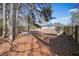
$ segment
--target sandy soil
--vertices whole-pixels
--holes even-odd
[[[41,56],[39,55],[43,56],[41,55],[47,56],[52,55],[52,54],[49,47],[48,47],[42,43],[33,36],[31,35],[27,35],[29,36],[18,36],[14,42],[13,41],[13,45],[12,50],[10,50],[11,46],[8,42],[3,41],[1,42],[0,40],[0,54],[2,55],[15,56],[26,56],[24,55],[29,56]],[[53,55],[54,55],[54,54],[53,53]]]
[[[74,42],[69,40],[69,38],[66,38],[69,36],[65,36],[53,37],[55,36],[49,37],[45,37],[47,36],[43,37],[43,39],[42,40],[38,39],[32,35],[25,35],[21,36],[23,35],[18,35],[12,44],[12,49],[11,46],[10,42],[9,44],[8,41],[9,43],[8,38],[2,39],[0,41],[0,55],[13,56],[50,56],[54,55],[52,56],[59,55],[63,55],[61,56],[66,55],[71,55],[73,52],[73,50],[76,51],[75,49],[78,47]]]

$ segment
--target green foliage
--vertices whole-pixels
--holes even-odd
[[[51,19],[52,17],[52,12],[51,5],[49,3],[47,7],[46,5],[42,10],[42,14],[43,13],[45,17],[45,21],[47,21]]]

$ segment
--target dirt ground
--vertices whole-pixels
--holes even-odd
[[[52,56],[63,55],[61,56],[66,55],[67,55],[71,54],[73,49],[76,48],[76,44],[74,44],[74,43],[69,41],[67,37],[63,37],[63,40],[62,37],[56,37],[52,36],[51,38],[47,37],[44,38],[44,40],[37,39],[35,36],[31,35],[27,35],[21,36],[22,35],[18,36],[17,36],[13,43],[12,42],[12,46],[10,42],[9,44],[8,38],[2,39],[0,39],[0,55],[3,56]],[[48,43],[50,44],[47,44]]]
[[[10,51],[11,46],[9,42],[8,44],[8,41],[6,39],[2,40],[0,40],[0,55],[14,56],[49,56],[54,55],[56,54],[52,54],[49,47],[48,47],[42,43],[33,36],[32,35],[28,35],[26,36],[20,36],[16,37],[16,40],[12,43],[13,45],[12,44],[12,48]]]

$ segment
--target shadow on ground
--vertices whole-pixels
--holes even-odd
[[[42,40],[36,36],[35,35],[36,38],[47,46],[50,47],[52,54],[54,54],[54,53],[59,56],[79,56],[79,46],[78,45],[72,37],[66,34],[62,33],[62,34],[54,38],[53,37],[51,38],[46,38],[43,40]],[[44,40],[45,40],[45,41],[44,42]],[[47,41],[49,42],[46,42]]]
[[[64,56],[62,55],[66,56],[70,56],[74,55],[72,56],[79,55],[79,47],[78,49],[79,46],[78,45],[72,37],[66,34],[62,34],[57,37],[53,39],[51,37],[50,42],[51,43],[49,43],[52,51],[52,48],[56,53],[57,54],[61,56]]]
[[[66,34],[62,34],[58,36],[54,35],[50,35],[52,36],[50,38],[48,34],[48,38],[47,36],[45,37],[40,34],[39,33],[33,34],[35,33],[30,33],[32,34],[25,36],[27,35],[23,35],[22,37],[22,35],[17,37],[15,41],[13,43],[11,47],[11,45],[7,40],[9,39],[6,38],[2,40],[0,40],[0,54],[1,56],[5,55],[6,56],[21,56],[19,55],[24,56],[58,56],[56,55],[61,56],[79,56],[79,47],[77,43],[75,42],[73,38]],[[39,38],[40,35],[44,38],[43,39]]]

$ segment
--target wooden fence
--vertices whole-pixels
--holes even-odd
[[[74,38],[74,39],[79,45],[79,26],[65,26],[64,28],[64,32]]]

